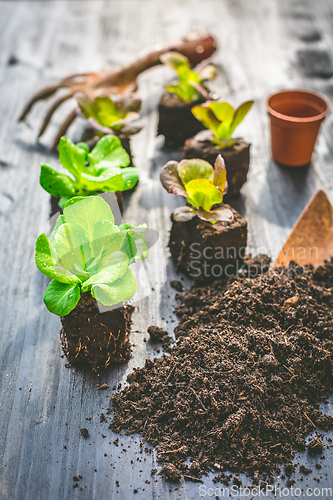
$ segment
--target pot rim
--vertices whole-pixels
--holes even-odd
[[[299,89],[286,89],[275,92],[269,95],[266,99],[265,104],[268,114],[282,120],[287,122],[300,123],[309,123],[317,121],[323,120],[329,112],[331,108],[330,102],[327,97],[320,93],[311,90],[303,89]],[[276,111],[270,106],[269,102],[271,98],[280,95],[286,94],[289,93],[300,93],[305,96],[314,96],[323,101],[327,108],[322,112],[314,116],[308,117],[295,117],[283,114]]]

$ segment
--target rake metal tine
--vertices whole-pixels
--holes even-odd
[[[52,145],[52,149],[56,149],[61,137],[65,134],[69,127],[75,119],[77,116],[76,111],[76,107],[67,117],[60,127]]]
[[[46,115],[38,134],[38,139],[43,134],[48,125],[53,114],[58,107],[64,102],[73,96],[73,93],[69,93],[63,96],[62,96],[56,100],[50,108]]]

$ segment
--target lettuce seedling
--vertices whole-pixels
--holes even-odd
[[[139,118],[139,112],[141,108],[141,100],[131,93],[124,96],[114,96],[96,97],[94,100],[83,94],[77,94],[76,98],[82,114],[90,123],[94,129],[103,134],[109,134],[113,133],[117,135],[121,134],[127,136],[132,135],[140,131],[142,127],[137,127],[129,125],[135,120]]]
[[[236,128],[243,120],[253,105],[253,101],[248,101],[243,103],[235,110],[232,105],[226,102],[214,102],[208,101],[202,105],[194,106],[191,111],[196,118],[209,130],[208,134],[200,133],[201,137],[209,140],[217,145],[221,148],[232,146],[237,140],[231,138]]]
[[[189,61],[185,56],[177,52],[169,52],[164,54],[160,58],[161,62],[171,68],[178,74],[179,82],[173,85],[166,86],[166,88],[169,92],[174,93],[183,101],[188,102],[196,101],[204,97],[206,100],[209,96],[209,93],[203,83],[206,80],[210,80],[214,79],[216,75],[216,68],[206,60],[199,64],[193,69],[191,69]]]
[[[206,161],[199,159],[187,159],[180,162],[170,161],[162,168],[160,176],[161,182],[163,186],[168,192],[183,196],[185,197],[187,202],[190,206],[180,207],[174,211],[173,216],[176,221],[187,221],[197,216],[202,219],[212,223],[219,221],[229,221],[233,220],[233,215],[230,209],[222,206],[212,209],[213,205],[221,205],[227,184],[226,177],[226,169],[222,156],[218,155],[214,168]]]
[[[39,270],[48,277],[52,279],[44,295],[44,301],[50,312],[60,316],[64,316],[70,313],[76,306],[82,293],[90,292],[93,298],[100,302],[105,306],[110,306],[127,301],[133,297],[137,289],[137,284],[129,265],[148,256],[148,247],[142,234],[148,228],[145,224],[135,227],[129,224],[115,225],[113,215],[108,204],[98,195],[88,197],[76,197],[69,200],[65,205],[63,214],[58,217],[56,225],[48,239],[44,232],[38,237],[36,244],[35,261]]]
[[[61,209],[69,199],[76,196],[85,196],[103,192],[128,190],[134,187],[138,180],[139,170],[133,167],[124,168],[131,162],[129,156],[122,146],[119,138],[114,135],[106,135],[99,140],[90,153],[88,144],[82,143],[74,144],[64,136],[60,139],[59,148],[59,159],[64,169],[68,171],[70,175],[58,172],[46,164],[41,164],[40,183],[43,188],[54,197],[60,197],[59,204]]]

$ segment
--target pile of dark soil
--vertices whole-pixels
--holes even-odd
[[[290,475],[294,469],[291,462],[295,452],[306,448],[305,438],[314,428],[326,430],[333,428],[333,418],[320,413],[319,405],[333,390],[333,262],[315,271],[309,267],[303,270],[292,264],[288,268],[275,270],[252,279],[239,277],[225,281],[220,280],[202,287],[195,286],[185,295],[177,312],[181,319],[176,331],[177,345],[170,350],[170,354],[154,361],[147,360],[144,368],[135,370],[128,378],[131,384],[121,392],[113,396],[114,410],[113,430],[127,429],[143,434],[149,443],[158,447],[159,458],[164,461],[166,478],[178,480],[181,472],[185,478],[200,478],[202,474],[214,470],[219,472],[219,480],[229,481],[224,471],[252,473],[255,483],[260,476],[271,482],[284,463],[286,475]],[[189,456],[192,464],[185,463]]]
[[[131,352],[131,344],[129,340],[129,335],[131,324],[131,319],[134,308],[128,305],[106,312],[100,313],[98,307],[96,300],[92,298],[91,293],[88,292],[82,295],[75,309],[65,316],[61,318],[62,328],[60,334],[62,348],[70,364],[86,364],[90,366],[93,371],[106,367],[113,363],[120,363],[129,359]]]

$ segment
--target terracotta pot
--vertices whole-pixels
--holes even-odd
[[[301,90],[286,90],[270,95],[266,101],[266,107],[270,118],[271,130],[271,142],[273,159],[278,163],[288,166],[296,167],[305,165],[310,162],[321,123],[329,111],[330,107],[329,101],[322,95],[311,91]]]

